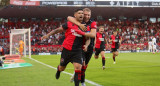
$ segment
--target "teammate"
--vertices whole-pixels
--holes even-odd
[[[22,57],[23,55],[23,51],[24,43],[21,39],[19,42],[19,52]]]
[[[101,54],[102,60],[102,68],[104,71],[105,67],[105,43],[107,43],[106,39],[105,41],[104,27],[102,26],[100,26],[98,30],[100,30],[96,33],[95,46],[95,57],[94,55],[95,59],[98,59],[99,55],[100,54]]]
[[[46,35],[41,38],[42,40],[49,37],[49,36],[53,34],[53,35],[57,33],[61,32],[65,30],[66,31],[65,33],[65,37],[64,41],[62,45],[63,46],[63,50],[61,56],[60,64],[57,68],[56,79],[59,79],[61,71],[64,71],[66,67],[69,62],[72,62],[73,66],[74,64],[75,73],[74,78],[75,86],[79,86],[79,82],[81,79],[81,70],[83,58],[82,57],[82,48],[83,40],[84,36],[90,35],[90,33],[85,33],[80,30],[78,26],[68,21],[68,22],[62,25],[62,27],[60,27],[52,31]],[[75,11],[74,16],[77,21],[82,22],[83,20],[83,16],[84,18],[83,10],[81,9],[79,9]]]
[[[157,43],[156,44],[156,39],[153,35],[152,38],[152,44],[153,52],[152,50],[153,54],[157,51],[156,47]]]
[[[90,37],[90,44],[89,45],[85,45],[85,48],[87,48],[85,53],[84,51],[83,54],[84,59],[81,71],[82,76],[81,74],[81,85],[84,86],[85,86],[85,72],[88,66],[88,64],[92,56],[93,52],[94,40],[96,39],[94,39],[96,35],[96,32],[97,26],[96,22],[90,19],[91,17],[91,10],[89,8],[85,8],[83,9],[84,15],[84,19],[83,20],[84,24],[82,24],[75,20],[75,18],[69,16],[67,19],[72,22],[76,24],[77,25],[82,28],[82,30],[86,32],[90,32],[91,34],[87,36]],[[72,82],[74,78],[74,76],[72,76],[70,81]],[[90,29],[85,29],[84,27],[86,26]],[[84,25],[85,23],[85,26]]]
[[[148,43],[148,51],[151,52],[152,52],[152,40],[150,39]]]
[[[117,55],[118,57],[118,50],[121,44],[122,40],[122,38],[117,34],[117,30],[115,30],[117,29],[113,30],[113,35],[111,35],[109,42],[112,42],[111,49],[112,55],[113,53],[113,57],[114,65],[116,63],[115,58]]]

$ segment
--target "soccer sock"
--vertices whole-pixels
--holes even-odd
[[[81,73],[81,83],[85,82],[85,76],[86,66],[82,66]]]
[[[59,79],[61,71],[60,70],[58,65],[56,75],[56,79]]]
[[[105,57],[102,57],[102,65],[105,66]]]
[[[60,72],[61,72],[58,64],[57,71]]]
[[[113,59],[115,63],[115,55],[113,55]]]
[[[75,86],[79,86],[79,82],[81,79],[81,70],[75,70],[74,80]]]

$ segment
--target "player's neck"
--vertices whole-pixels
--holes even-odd
[[[88,23],[90,21],[88,20],[84,20],[85,23]]]

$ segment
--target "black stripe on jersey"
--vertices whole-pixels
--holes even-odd
[[[74,41],[72,46],[72,50],[77,50],[82,49],[83,41],[84,36],[82,37],[76,37]]]

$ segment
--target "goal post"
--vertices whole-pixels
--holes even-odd
[[[10,55],[12,55],[19,54],[20,56],[20,51],[22,52],[24,57],[27,57],[31,58],[31,43],[30,32],[30,28],[26,29],[11,29],[10,38]],[[23,41],[23,47],[20,47],[19,44],[20,41]],[[23,50],[20,50],[21,48]]]

